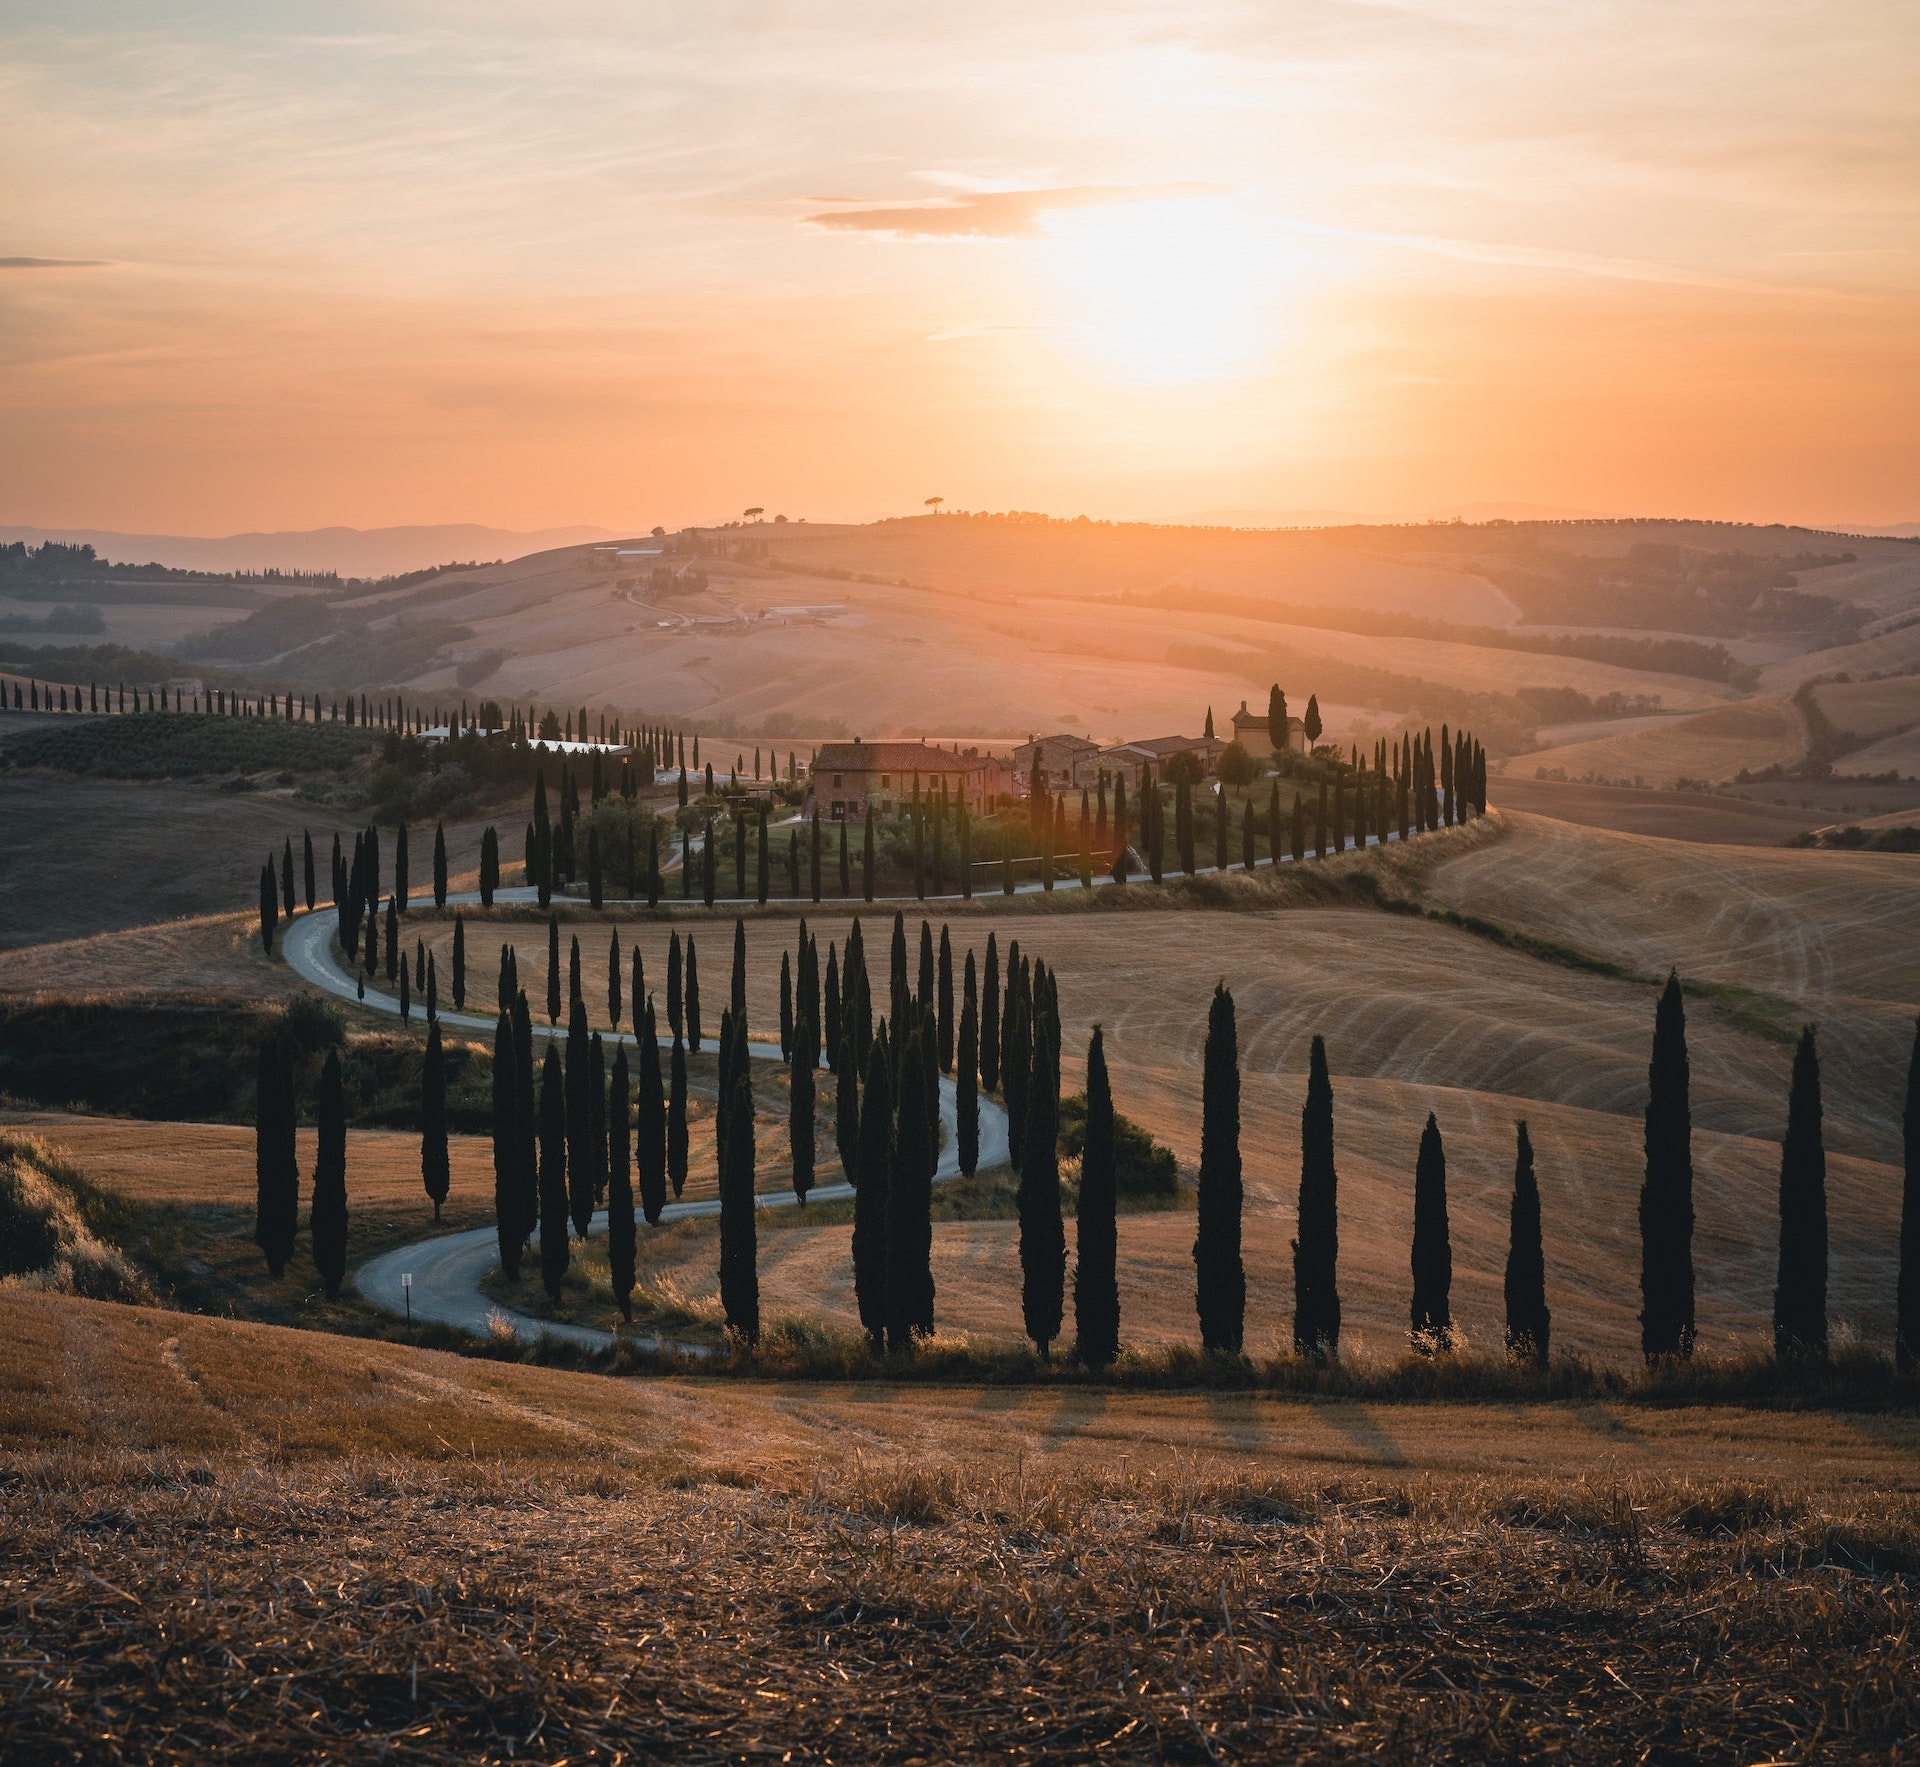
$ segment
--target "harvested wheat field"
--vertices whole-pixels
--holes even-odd
[[[1232,1760],[1398,1755],[1411,1738],[1470,1738],[1479,1757],[1574,1760],[1697,1759],[1896,1757],[1914,1724],[1908,1574],[1920,1557],[1913,1420],[1537,1406],[1488,1428],[1484,1411],[1189,1396],[624,1383],[51,1297],[0,1299],[0,1503],[13,1548],[0,1575],[9,1757],[200,1762],[311,1754],[438,1761],[793,1758]]]
[[[1594,774],[1603,779],[1661,787],[1686,779],[1720,782],[1742,771],[1797,764],[1807,748],[1804,721],[1788,699],[1754,699],[1715,707],[1688,717],[1621,734],[1517,756],[1505,764],[1509,769],[1531,777],[1541,768],[1577,780]]]

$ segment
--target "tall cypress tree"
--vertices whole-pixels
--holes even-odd
[[[891,1075],[884,1028],[872,1043],[859,1116],[855,1211],[852,1244],[857,1309],[875,1354],[884,1350],[887,1318],[887,1194],[893,1151]]]
[[[732,954],[732,965],[730,981],[730,1006],[737,1028],[737,1033],[744,1043],[746,1032],[746,945],[743,918],[736,917]]]
[[[604,1205],[607,1184],[608,1128],[606,1117],[607,1075],[602,1034],[593,1032],[591,1042],[587,1152],[591,1168],[591,1194],[595,1208]]]
[[[272,862],[270,858],[263,865],[259,882],[259,928],[263,951],[268,955],[272,955],[274,934],[279,915],[278,893],[274,878]]]
[[[658,1040],[651,1000],[639,1017],[636,1027],[639,1078],[636,1111],[636,1157],[641,1209],[649,1225],[657,1225],[665,1204],[667,1187],[666,1107],[662,1090]]]
[[[517,1142],[515,1082],[515,1055],[511,1014],[503,1006],[497,1017],[491,1080],[492,1106],[492,1147],[495,1183],[496,1227],[501,1268],[509,1281],[517,1281],[524,1236],[519,1227],[516,1172]]]
[[[1293,1243],[1295,1290],[1294,1343],[1297,1352],[1323,1359],[1337,1351],[1341,1311],[1337,1288],[1337,1176],[1334,1157],[1333,1099],[1323,1039],[1316,1034],[1311,1045],[1308,1091],[1302,1119],[1302,1172],[1299,1197],[1297,1237]]]
[[[1023,970],[1013,962],[1013,950],[1010,946],[1007,995],[1002,1032],[1003,1101],[1008,1115],[1010,1160],[1016,1172],[1022,1169],[1026,1148],[1026,1126],[1033,1058],[1030,1014],[1022,983]]]
[[[732,1082],[721,1198],[720,1239],[720,1289],[727,1330],[751,1347],[758,1343],[760,1327],[754,1187],[755,1181],[754,1111],[749,1077],[737,1070]],[[736,1069],[745,1070],[745,1027],[735,1029]]]
[[[583,1002],[584,997],[583,988],[581,955],[578,934],[570,935],[568,971],[568,1009],[570,1015],[573,1005]]]
[[[551,1298],[558,1300],[571,1255],[568,1239],[567,1101],[565,1080],[558,1046],[549,1039],[542,1069],[539,1115],[539,1195],[542,1278]]]
[[[463,916],[456,911],[452,944],[452,999],[456,1011],[464,1010],[466,993],[466,960],[464,922]]]
[[[1411,1329],[1415,1349],[1430,1354],[1449,1345],[1451,1335],[1450,1290],[1452,1270],[1444,1146],[1435,1115],[1431,1111],[1421,1138],[1416,1162],[1413,1235],[1411,1255],[1412,1280]]]
[[[862,886],[864,899],[871,904],[875,898],[875,832],[873,804],[869,798],[865,811],[864,845],[862,863]]]
[[[1065,1249],[1058,1162],[1059,1074],[1047,1013],[1050,1003],[1044,972],[1036,973],[1034,1008],[1026,1053],[1030,1064],[1023,1127],[1024,1148],[1017,1196],[1024,1330],[1045,1360],[1060,1329],[1064,1313]]]
[[[1786,1132],[1783,1142],[1779,1194],[1779,1264],[1774,1306],[1775,1355],[1825,1357],[1827,1350],[1828,1223],[1820,1077],[1813,1026],[1804,1027],[1793,1065]]]
[[[673,1194],[676,1200],[682,1195],[688,1173],[689,1150],[687,1069],[685,1048],[680,1033],[676,1029],[671,1046],[668,1109],[666,1128],[667,1170]]]
[[[851,1030],[843,1034],[841,1049],[835,1065],[836,1081],[835,1126],[836,1150],[847,1181],[857,1186],[859,1178],[859,1065]]]
[[[834,945],[830,942],[824,989],[823,1017],[826,1039],[826,1049],[831,1067],[837,1074],[845,1071],[840,1064],[840,1050],[843,1036],[841,994],[837,955]]]
[[[991,1094],[999,1091],[1001,1056],[1000,964],[997,949],[997,934],[990,930],[986,950],[981,1000],[980,1079],[983,1089]]]
[[[524,990],[517,991],[511,1013],[514,1044],[516,1160],[514,1239],[517,1247],[529,1241],[540,1216],[538,1156],[539,1111],[530,1009]]]
[[[305,906],[310,913],[316,907],[316,887],[317,883],[314,850],[310,831],[303,831],[303,877]]]
[[[979,1153],[979,1093],[977,1075],[979,1032],[979,1009],[973,994],[972,955],[969,951],[967,974],[968,986],[961,1013],[958,1043],[958,1063],[955,1076],[957,1158],[960,1173],[971,1178],[977,1170]]]
[[[402,823],[397,830],[394,867],[394,888],[392,894],[399,911],[404,914],[408,909],[409,889],[408,830]]]
[[[1203,1087],[1197,1230],[1193,1253],[1196,1269],[1196,1303],[1203,1345],[1210,1351],[1238,1355],[1243,1347],[1246,1282],[1242,1257],[1243,1182],[1240,1143],[1240,1080],[1238,1064],[1236,1013],[1232,995],[1220,981],[1212,998],[1203,1061]]]
[[[312,1192],[310,1239],[315,1265],[329,1299],[336,1298],[346,1270],[348,1215],[346,1188],[346,1127],[342,1072],[338,1052],[330,1050],[323,1070],[316,1112],[318,1149]]]
[[[794,1024],[793,992],[790,953],[783,949],[781,955],[779,998],[779,1037],[782,1060],[791,1061]]]
[[[622,1016],[624,1003],[622,996],[622,965],[617,926],[611,932],[608,966],[607,998],[610,1024],[617,1026]]]
[[[681,947],[678,931],[670,933],[670,941],[667,968],[667,1012],[670,1029],[675,1036],[680,1036],[683,1028],[683,968]]]
[[[941,1072],[949,1073],[953,1070],[955,1027],[955,1006],[952,950],[948,926],[943,923],[938,950],[936,988],[936,1028],[938,1067]]]
[[[551,1026],[556,1024],[561,1008],[561,972],[557,915],[549,914],[546,1007]]]
[[[257,1180],[256,1241],[264,1253],[271,1274],[278,1279],[295,1249],[298,1214],[298,1174],[295,1147],[295,1114],[290,1047],[283,1038],[273,1037],[263,1042],[258,1053],[256,1115],[256,1176]]]
[[[445,908],[448,892],[448,857],[443,823],[437,823],[435,837],[432,865],[432,884],[434,901],[437,908]]]
[[[816,1151],[815,1146],[816,1055],[814,1026],[804,1015],[794,1024],[790,1062],[789,1127],[793,1188],[803,1206],[815,1180]]]
[[[770,887],[769,837],[768,807],[763,803],[759,809],[758,826],[756,894],[758,902],[763,906],[768,902]]]
[[[651,1009],[651,999],[646,990],[643,958],[640,944],[637,937],[631,949],[631,983],[629,997],[636,1036],[640,1031],[640,1021],[643,1002]]]
[[[594,1167],[590,1152],[591,1130],[591,1070],[590,1035],[584,1002],[576,998],[570,1009],[565,1062],[565,1121],[571,1217],[578,1237],[586,1238],[594,1207]]]
[[[886,1191],[886,1336],[889,1350],[898,1354],[911,1348],[913,1338],[930,1334],[933,1327],[934,1286],[930,1266],[931,1229],[929,1176],[924,1153],[928,1138],[928,1103],[925,1091],[924,1029],[916,1026],[903,1040],[899,1059],[900,1089],[893,1153]]]
[[[423,1064],[421,1106],[422,1140],[421,1160],[423,1185],[434,1206],[434,1223],[440,1223],[442,1206],[450,1190],[445,1065],[438,1019],[430,1019]]]
[[[1915,1043],[1910,1061],[1903,1119],[1904,1178],[1895,1346],[1897,1366],[1904,1372],[1911,1372],[1920,1362],[1920,1020],[1916,1021]]]
[[[1517,1154],[1510,1217],[1510,1242],[1505,1274],[1506,1344],[1509,1355],[1544,1369],[1549,1361],[1550,1315],[1545,1296],[1540,1196],[1534,1170],[1534,1160],[1526,1122],[1517,1124]]]
[[[685,943],[685,1010],[689,1051],[698,1053],[702,1044],[702,1031],[696,949],[690,933]]]
[[[1671,972],[1657,1008],[1645,1119],[1645,1176],[1638,1206],[1642,1245],[1642,1347],[1647,1360],[1691,1356],[1695,1332],[1695,1287],[1691,1245],[1694,1225],[1693,1180],[1690,1145],[1690,1074],[1682,993],[1677,974]]]
[[[606,1113],[608,1132],[608,1256],[611,1285],[624,1320],[631,1322],[631,1296],[635,1280],[635,1223],[629,1124],[629,1073],[625,1048],[619,1045],[616,1050]]]
[[[1118,1353],[1119,1303],[1117,1288],[1117,1180],[1114,1112],[1101,1026],[1094,1026],[1087,1057],[1087,1108],[1077,1215],[1077,1254],[1074,1293],[1077,1352],[1082,1361],[1096,1370],[1111,1365]]]

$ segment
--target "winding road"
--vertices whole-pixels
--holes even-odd
[[[598,1349],[614,1342],[611,1332],[537,1318],[493,1303],[478,1286],[498,1260],[497,1230],[491,1226],[426,1239],[368,1259],[354,1273],[355,1288],[377,1307],[400,1316],[410,1311],[402,1275],[411,1275],[411,1317],[485,1337],[502,1321],[529,1342],[546,1337]],[[398,1016],[398,998],[379,991],[360,995],[356,979],[340,967],[333,949],[335,917],[331,909],[317,909],[298,916],[286,927],[281,950],[291,969],[315,986],[368,1009]],[[985,1096],[979,1098],[979,1170],[991,1169],[1008,1159],[1008,1124],[1004,1109]],[[934,1181],[958,1176],[957,1098],[953,1080],[942,1075],[939,1082],[943,1146]],[[667,1204],[662,1222],[718,1215],[718,1198]],[[492,1033],[496,1019],[445,1010],[438,1015],[445,1026]],[[757,1208],[795,1207],[798,1200],[790,1188],[756,1194]],[[808,1200],[835,1201],[853,1197],[853,1186],[843,1183],[814,1186]],[[749,1040],[749,1054],[756,1059],[781,1060],[776,1044]],[[588,1232],[604,1233],[608,1221],[604,1210],[594,1216]],[[606,1041],[634,1045],[631,1033],[602,1032]],[[562,1038],[564,1031],[534,1024],[537,1036]],[[704,1355],[705,1346],[674,1343],[674,1347]],[[474,899],[449,897],[450,904]]]

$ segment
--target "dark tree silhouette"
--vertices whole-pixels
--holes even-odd
[[[1050,979],[1036,971],[1034,982],[1034,1008],[1024,1051],[1030,1070],[1024,1103],[1023,1150],[1018,1198],[1023,1320],[1026,1333],[1045,1360],[1061,1327],[1064,1312],[1065,1252],[1058,1160],[1059,1077],[1052,1031]]]
[[[503,1007],[497,1017],[492,1074],[492,1147],[495,1182],[496,1226],[501,1267],[508,1280],[517,1282],[524,1235],[520,1225],[517,1192],[518,1133],[516,1120],[515,1051],[511,1016]]]
[[[256,1240],[275,1279],[280,1277],[295,1248],[298,1213],[298,1173],[295,1146],[295,1114],[290,1045],[281,1037],[272,1037],[263,1042],[258,1052],[256,1114]]]
[[[1910,1062],[1903,1119],[1904,1186],[1897,1299],[1896,1360],[1902,1371],[1911,1372],[1920,1362],[1920,1021],[1916,1021],[1916,1035]]]
[[[431,1018],[423,1061],[421,1104],[422,1143],[421,1156],[423,1186],[434,1207],[434,1222],[440,1223],[442,1207],[450,1188],[445,1064],[438,1018]]]
[[[1775,1354],[1781,1357],[1825,1357],[1829,1345],[1826,1312],[1828,1272],[1828,1224],[1820,1074],[1813,1026],[1804,1027],[1793,1064],[1786,1133],[1783,1142],[1779,1194],[1779,1264],[1774,1306]]]
[[[539,1217],[543,1282],[550,1296],[557,1301],[570,1259],[568,1234],[567,1111],[566,1086],[559,1050],[550,1039],[543,1063],[539,1111]]]
[[[617,1046],[606,1109],[608,1132],[608,1261],[612,1289],[624,1321],[632,1322],[631,1296],[635,1280],[635,1223],[630,1150],[629,1075],[625,1045]]]
[[[926,1096],[924,1027],[911,1029],[899,1053],[900,1092],[893,1151],[886,1192],[886,1339],[890,1352],[908,1351],[915,1337],[930,1335],[933,1328],[934,1285],[930,1265],[931,1237],[931,1193],[926,1156],[929,1102]]]
[[[329,1300],[337,1297],[346,1269],[348,1218],[346,1183],[346,1124],[342,1072],[338,1051],[330,1051],[323,1069],[316,1113],[318,1144],[311,1205],[310,1236],[314,1261]]]
[[[1517,1124],[1517,1154],[1510,1214],[1510,1243],[1504,1283],[1506,1314],[1506,1344],[1509,1356],[1532,1361],[1539,1369],[1547,1367],[1550,1335],[1550,1315],[1545,1296],[1540,1200],[1527,1124],[1523,1121]]]
[[[858,1314],[876,1355],[884,1351],[887,1319],[887,1194],[893,1148],[890,1066],[883,1027],[871,1047],[860,1112],[852,1251]]]
[[[1203,1061],[1203,1087],[1197,1230],[1193,1251],[1196,1270],[1196,1303],[1203,1343],[1207,1350],[1237,1355],[1243,1349],[1245,1277],[1241,1251],[1243,1190],[1240,1142],[1240,1086],[1235,1008],[1232,995],[1220,981],[1212,998]]]
[[[1094,1026],[1087,1055],[1087,1109],[1077,1213],[1077,1256],[1074,1291],[1077,1354],[1088,1366],[1097,1369],[1109,1366],[1118,1354],[1119,1310],[1116,1267],[1117,1254],[1115,1130],[1113,1105],[1101,1026]]]
[[[1416,1163],[1414,1195],[1414,1221],[1411,1260],[1413,1284],[1411,1327],[1415,1348],[1429,1354],[1448,1345],[1451,1336],[1450,1291],[1452,1268],[1444,1145],[1434,1114],[1430,1113],[1420,1142]]]
[[[1302,1119],[1302,1171],[1298,1211],[1298,1236],[1293,1244],[1295,1291],[1294,1341],[1297,1352],[1323,1359],[1337,1351],[1341,1312],[1337,1286],[1337,1176],[1334,1157],[1333,1099],[1323,1039],[1316,1034],[1311,1045],[1308,1091]]]
[[[1695,1332],[1695,1286],[1692,1253],[1694,1218],[1690,1131],[1690,1078],[1682,994],[1677,975],[1671,971],[1657,1008],[1645,1122],[1645,1176],[1638,1205],[1642,1245],[1642,1348],[1647,1360],[1691,1356]]]

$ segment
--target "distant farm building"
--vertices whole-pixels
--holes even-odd
[[[812,796],[823,817],[833,820],[863,819],[870,804],[877,814],[892,813],[911,803],[917,781],[921,795],[938,793],[943,782],[949,799],[963,799],[971,812],[988,813],[1004,784],[1006,764],[973,748],[960,753],[912,741],[862,741],[822,743],[811,765]]]
[[[1232,719],[1234,737],[1256,761],[1272,759],[1279,751],[1279,746],[1272,739],[1267,715],[1250,713],[1247,703],[1244,699]],[[1301,720],[1289,714],[1286,720],[1285,749],[1305,755],[1309,746]]]

